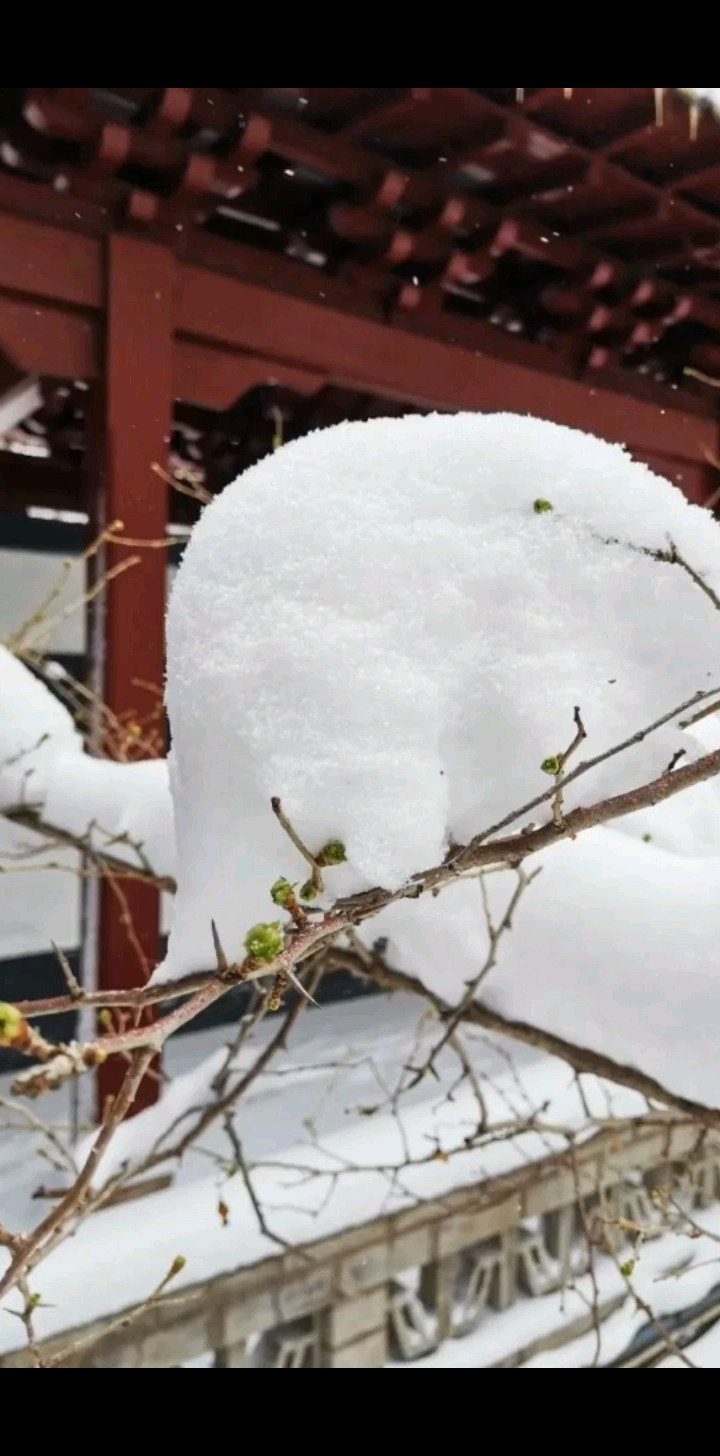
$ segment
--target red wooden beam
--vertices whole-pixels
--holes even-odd
[[[549,352],[474,321],[443,315],[438,322],[448,341],[414,332],[413,314],[400,315],[393,326],[284,291],[285,279],[308,292],[332,294],[332,283],[293,264],[270,262],[249,250],[249,268],[262,280],[265,265],[275,271],[274,285],[246,281],[192,263],[178,264],[180,289],[174,328],[196,347],[179,372],[207,399],[232,391],[230,353],[255,354],[279,371],[280,366],[320,375],[344,385],[431,407],[526,410],[627,443],[638,451],[659,449],[700,462],[708,449],[718,454],[718,430],[712,415],[685,408],[663,391],[667,404],[656,404],[603,384],[553,376]],[[0,288],[12,291],[0,314],[0,344],[25,367],[36,367],[46,332],[55,372],[88,376],[96,348],[85,326],[102,308],[102,241],[70,229],[0,213]],[[43,319],[42,303],[71,305],[72,314],[56,310]],[[199,350],[202,345],[221,346],[222,357],[209,351],[203,364]],[[246,251],[233,244],[232,254],[241,265]],[[636,383],[628,373],[627,389]]]
[[[114,235],[108,240],[106,352],[101,404],[95,422],[94,454],[100,463],[97,499],[102,524],[121,519],[126,537],[161,540],[167,529],[167,493],[151,465],[165,462],[172,412],[172,323],[174,259],[166,248],[131,237]],[[123,721],[145,716],[156,701],[141,684],[152,684],[161,692],[164,673],[163,631],[167,556],[163,549],[139,548],[140,564],[111,580],[104,593],[100,644],[102,695],[110,711]],[[158,963],[159,897],[155,890],[139,881],[125,880],[101,885],[97,978],[99,989],[136,986]],[[110,1058],[98,1072],[98,1113],[102,1112],[107,1097],[116,1094],[126,1069],[122,1058]],[[133,1106],[136,1112],[157,1099],[157,1078],[148,1076],[141,1085]],[[125,547],[108,547],[104,564],[109,571],[131,553]]]
[[[210,347],[181,338],[176,339],[174,353],[174,395],[188,403],[220,411],[228,410],[245,392],[259,385],[280,385],[304,395],[312,395],[328,381],[322,373],[285,365],[270,359],[219,347]]]
[[[0,293],[0,347],[23,372],[43,374],[63,378],[91,379],[97,374],[99,363],[99,330],[97,321],[91,314],[56,306],[47,302],[27,301]]]
[[[103,305],[102,244],[100,240],[56,226],[12,214],[1,214],[0,219],[0,287],[36,298],[42,298],[74,306],[100,309]]]
[[[657,450],[699,461],[718,448],[718,427],[716,419],[679,408],[666,407],[532,368],[532,346],[525,347],[523,364],[416,334],[410,343],[405,329],[385,325],[286,295],[281,300],[270,290],[191,265],[179,267],[178,329],[193,339],[242,350],[251,350],[284,363],[325,373],[333,382],[432,408],[523,411],[590,431],[633,447],[640,453]],[[459,319],[456,333],[467,335]]]

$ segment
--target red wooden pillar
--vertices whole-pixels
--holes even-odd
[[[111,235],[107,245],[107,310],[104,369],[93,438],[95,505],[99,525],[121,520],[125,537],[158,541],[167,530],[167,491],[152,465],[166,463],[172,416],[172,350],[174,261],[169,249],[133,236]],[[95,669],[103,700],[115,716],[144,718],[152,707],[152,696],[142,684],[155,684],[161,691],[164,677],[164,619],[167,559],[165,550],[107,545],[102,564],[106,572],[131,555],[138,555],[141,562],[110,581],[103,593],[95,631]],[[151,887],[132,880],[101,884],[97,901],[95,975],[98,989],[130,987],[142,982],[158,961],[160,895]],[[116,1094],[127,1066],[122,1058],[112,1057],[98,1070],[97,1111],[100,1116],[108,1096]],[[137,1094],[133,1111],[138,1112],[158,1099],[158,1077],[147,1076]]]

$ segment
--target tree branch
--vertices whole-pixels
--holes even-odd
[[[4,1297],[33,1266],[63,1237],[68,1226],[76,1215],[80,1215],[85,1197],[91,1186],[94,1175],[114,1133],[132,1104],[141,1081],[152,1060],[153,1051],[144,1049],[133,1057],[120,1090],[110,1106],[84,1165],[75,1181],[64,1197],[28,1237],[18,1240],[18,1246],[10,1265],[0,1280],[0,1300]]]
[[[609,1056],[581,1046],[531,1024],[505,1017],[482,1002],[474,1001],[463,1010],[462,1021],[538,1048],[550,1055],[561,1059],[580,1073],[588,1073],[638,1092],[653,1103],[661,1103],[706,1126],[720,1128],[720,1108],[714,1108],[674,1093],[656,1079],[635,1068],[619,1063]],[[418,977],[388,966],[377,957],[369,961],[334,945],[327,952],[328,964],[346,968],[387,990],[402,991],[425,998],[433,1007],[441,1020],[452,1020],[456,1008],[426,986]]]

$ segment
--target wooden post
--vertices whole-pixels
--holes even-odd
[[[92,513],[99,528],[121,520],[123,536],[139,540],[162,540],[167,530],[167,491],[152,465],[165,464],[172,417],[172,347],[174,260],[168,249],[133,236],[111,235],[107,244],[107,306],[104,366],[96,403],[91,445]],[[164,548],[107,546],[102,555],[102,569],[108,571],[130,555],[140,556],[140,563],[111,580],[102,595],[91,646],[95,684],[109,710],[124,720],[146,717],[155,701],[147,683],[162,691],[164,672],[164,617],[167,562]],[[87,932],[94,940],[89,959],[95,966],[95,983],[99,989],[131,987],[144,981],[158,961],[159,895],[155,889],[138,881],[106,879],[98,889],[95,915],[87,918]],[[123,1058],[111,1057],[97,1072],[97,1112],[101,1116],[107,1097],[116,1094],[127,1066]],[[138,1112],[158,1098],[158,1078],[149,1074],[140,1086],[132,1111]]]

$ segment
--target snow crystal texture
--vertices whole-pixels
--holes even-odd
[[[337,426],[290,444],[250,469],[206,509],[191,539],[175,582],[168,618],[168,685],[179,890],[164,979],[213,964],[211,918],[216,921],[226,954],[238,958],[251,923],[275,917],[268,890],[278,874],[303,881],[307,870],[270,811],[276,794],[301,837],[316,850],[331,836],[345,842],[349,863],[326,873],[332,895],[376,884],[392,888],[441,859],[449,841],[465,841],[549,785],[540,764],[571,742],[574,706],[580,706],[588,733],[587,756],[600,753],[717,679],[717,621],[712,604],[681,568],[652,558],[672,540],[684,557],[720,591],[720,529],[714,520],[619,447],[552,423],[520,416],[463,414],[381,420]],[[582,779],[565,794],[567,807],[627,788],[662,771],[677,748],[701,751],[678,727],[668,727]]]
[[[69,712],[53,695],[4,645],[0,644],[0,809],[21,807],[26,804],[43,805],[49,771],[56,756],[63,752],[73,756],[81,754],[82,742]]]

